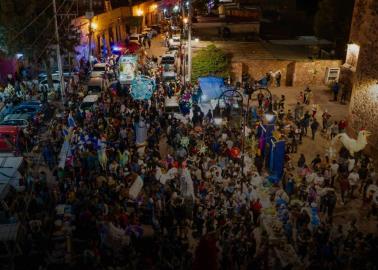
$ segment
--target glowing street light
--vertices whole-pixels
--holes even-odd
[[[186,17],[184,18],[183,19],[183,23],[186,24],[188,23],[188,18]]]
[[[179,6],[177,5],[175,5],[173,9],[174,12],[178,12],[179,10]]]
[[[137,11],[137,16],[142,16],[143,14],[143,10],[139,9]]]

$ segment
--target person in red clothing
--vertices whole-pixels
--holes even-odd
[[[342,202],[343,205],[345,202],[345,196],[348,191],[349,191],[350,187],[349,181],[346,175],[340,175],[340,176],[338,181],[340,186],[340,190]]]
[[[340,120],[338,125],[339,129],[340,134],[341,133],[345,132],[345,130],[347,126],[347,122],[344,118],[343,120]]]
[[[259,198],[255,199],[257,200],[252,200],[250,208],[251,208],[253,215],[254,224],[257,224],[258,218],[259,217],[261,213],[262,205]]]

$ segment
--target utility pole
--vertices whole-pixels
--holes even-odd
[[[191,82],[192,74],[192,43],[191,39],[192,39],[191,35],[192,35],[191,31],[192,23],[192,17],[191,8],[192,10],[191,4],[191,0],[188,0],[188,79],[189,83]]]
[[[64,95],[65,87],[65,85],[63,75],[62,62],[60,50],[60,42],[58,25],[57,21],[57,17],[56,0],[53,0],[54,18],[55,27],[56,43],[57,41],[56,47],[57,59],[59,74],[60,82],[60,86],[61,98],[63,105],[65,101]]]
[[[88,47],[88,59],[90,66],[91,68],[92,66],[91,58],[92,54],[92,37],[93,33],[92,24],[92,19],[94,14],[93,13],[93,0],[89,0],[89,10],[86,15],[86,16],[89,20],[89,24]]]

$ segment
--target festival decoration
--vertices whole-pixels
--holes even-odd
[[[148,100],[151,98],[156,86],[155,87],[155,82],[152,78],[145,76],[140,75],[142,76],[138,76],[132,81],[131,86],[131,95],[134,100]]]
[[[180,144],[182,145],[180,146],[187,147],[188,146],[190,141],[189,138],[190,137],[182,137],[181,140]]]
[[[357,140],[355,139],[350,138],[346,133],[341,133],[335,136],[332,140],[331,144],[332,146],[337,142],[335,141],[340,141],[353,157],[355,155],[353,154],[362,150],[366,147],[367,143],[367,137],[371,135],[371,132],[370,132],[366,130],[360,130],[358,134]]]
[[[239,158],[240,156],[240,149],[237,147],[232,147],[230,151],[230,154],[232,158]]]
[[[208,148],[207,148],[206,144],[202,141],[200,141],[197,145],[198,153],[200,154],[204,154],[206,153]]]

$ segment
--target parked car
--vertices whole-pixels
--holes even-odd
[[[164,70],[164,71],[168,71],[175,70],[176,68],[177,63],[177,59],[175,54],[174,52],[170,52],[163,55],[160,60],[160,65],[162,65]]]
[[[152,25],[149,27],[156,31],[157,34],[161,33],[161,27],[158,25]]]
[[[105,75],[107,67],[106,69],[106,63],[98,63],[94,65],[91,72],[91,78],[99,77],[103,77]]]
[[[0,126],[16,126],[24,129],[28,127],[31,119],[30,115],[26,113],[20,114],[13,114],[13,113],[6,116],[3,121],[0,122]]]
[[[3,155],[3,153],[20,153],[22,149],[20,149],[20,140],[25,136],[21,128],[17,126],[13,126],[5,125],[4,126],[0,126],[0,154]]]
[[[83,111],[89,110],[93,105],[97,103],[98,99],[98,96],[96,95],[87,95],[83,100],[80,106],[80,109]]]
[[[178,35],[173,35],[171,39],[169,39],[169,47],[175,48],[179,48],[181,44],[181,37]]]
[[[34,120],[39,120],[43,118],[44,116],[43,111],[43,107],[38,106],[34,105],[20,104],[12,110],[12,114],[27,114]]]
[[[105,85],[105,79],[101,77],[91,77],[87,84],[87,94],[93,94],[100,95],[103,90],[104,90],[106,86]]]
[[[131,34],[129,37],[129,39],[130,43],[134,43],[138,45],[142,45],[140,43],[140,35],[138,34]]]
[[[49,91],[50,89],[48,85],[48,81],[47,78],[43,80],[39,83],[39,91],[41,92],[46,89]],[[53,79],[53,87],[55,91],[59,92],[60,90],[60,81],[56,79]]]
[[[163,81],[165,82],[172,81],[176,80],[176,76],[177,76],[176,72],[172,71],[163,71],[162,76]]]
[[[165,106],[164,113],[170,115],[174,118],[185,124],[189,123],[188,122],[188,119],[184,117],[181,113],[181,112],[178,99],[176,96],[174,96],[170,98],[168,97],[166,97],[164,104]]]

